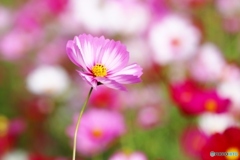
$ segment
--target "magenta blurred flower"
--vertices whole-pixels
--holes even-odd
[[[93,155],[97,154],[105,150],[109,143],[121,135],[125,132],[125,127],[124,120],[121,114],[116,112],[104,110],[94,109],[90,109],[92,110],[89,110],[85,113],[83,115],[79,126],[77,144],[77,149],[81,154],[90,156]],[[74,134],[74,132],[77,120],[77,116],[76,116],[73,123],[67,130],[68,135],[72,138],[73,138]]]
[[[123,84],[137,83],[141,81],[140,77],[142,74],[142,69],[139,65],[135,64],[127,65],[129,58],[129,54],[125,46],[120,43],[113,40],[105,39],[102,35],[100,38],[91,36],[92,35],[88,35],[82,34],[84,35],[75,36],[74,40],[69,40],[67,44],[66,49],[68,55],[71,61],[76,65],[82,69],[78,71],[82,78],[89,83],[92,87],[96,88],[98,85],[102,84],[108,87],[122,90],[126,90]]]
[[[202,106],[198,103],[199,101],[196,93],[200,91],[198,89],[196,86],[193,82],[189,81],[187,81],[180,83],[176,83],[172,85],[170,89],[171,95],[173,99],[178,106],[181,111],[189,115],[193,115],[202,113],[204,110]]]
[[[228,110],[231,103],[232,102],[228,99],[220,97],[216,90],[214,89],[206,89],[198,87],[197,85],[192,82],[188,81],[181,83],[177,83],[173,85],[172,85],[170,90],[174,101],[178,104],[180,110],[187,114],[192,115],[200,114],[204,112],[222,113],[227,111]]]
[[[99,86],[97,90],[91,94],[91,96],[89,100],[89,105],[96,108],[114,109],[115,110],[120,108],[121,102],[117,103],[116,102],[120,96],[116,90],[113,90],[109,88],[103,86]]]

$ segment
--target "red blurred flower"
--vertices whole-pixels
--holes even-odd
[[[31,121],[36,122],[40,122],[44,121],[53,110],[53,102],[50,100],[46,98],[42,97],[35,97],[30,99],[21,101],[19,107],[20,105],[20,109],[25,118]]]
[[[8,151],[13,148],[17,140],[21,134],[25,129],[25,124],[21,119],[17,119],[9,120],[7,117],[3,116],[0,115],[0,156],[2,155]]]
[[[202,160],[240,160],[240,128],[237,128],[233,127],[225,130],[225,132],[221,134],[219,133],[217,133],[211,136],[202,150],[201,153]],[[238,156],[217,156],[211,157],[209,153],[213,151],[214,152],[237,152],[238,154]]]
[[[29,155],[29,159],[27,160],[70,160],[67,158],[59,157],[55,157],[43,155],[38,153],[32,153]]]

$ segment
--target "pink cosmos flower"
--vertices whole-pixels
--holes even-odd
[[[84,35],[75,36],[74,40],[69,40],[67,44],[66,49],[68,55],[71,61],[76,65],[82,69],[78,71],[81,77],[86,81],[94,88],[98,85],[102,84],[108,87],[115,89],[126,90],[123,84],[137,83],[141,81],[140,77],[142,74],[142,69],[139,65],[135,64],[127,65],[129,58],[129,53],[124,45],[122,45],[119,41],[115,42],[114,40],[105,39],[103,36],[99,37],[94,37],[90,35],[82,34]]]
[[[117,112],[105,110],[96,109],[92,109],[84,113],[81,120],[78,132],[77,147],[77,151],[78,151],[84,155],[88,156],[95,155],[105,150],[112,141],[122,135],[125,131],[125,125],[124,120],[121,114]],[[68,136],[73,137],[74,136],[74,132],[77,120],[77,116],[76,116],[73,123],[67,130]]]

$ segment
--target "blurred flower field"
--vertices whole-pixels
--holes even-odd
[[[77,145],[77,160],[240,160],[240,30],[240,0],[235,0],[61,0],[0,0],[0,160],[71,160],[72,156],[74,131],[79,113],[91,87],[95,85],[81,120],[78,132]],[[88,37],[92,36],[113,40],[110,46],[121,48],[115,52],[129,52],[129,69],[125,74],[125,78],[118,78],[122,83],[137,82],[141,78],[141,83],[124,85],[128,91],[115,90],[116,86],[108,84],[95,86],[101,82],[93,80],[105,77],[109,69],[97,63],[87,75],[78,70],[80,66],[75,62],[81,60],[79,55],[83,54],[81,48],[88,53],[99,49],[92,44],[99,42]],[[105,58],[112,59],[111,55],[115,50],[106,50]],[[229,155],[213,156],[212,152],[225,152]],[[73,52],[79,54],[73,58],[69,55]],[[83,39],[79,35],[89,40],[89,44]],[[87,79],[90,73],[93,79]],[[139,65],[143,70],[141,76]],[[134,69],[139,72],[133,75]],[[113,61],[114,65],[121,62]]]

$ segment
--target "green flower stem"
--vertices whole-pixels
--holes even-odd
[[[88,94],[87,98],[84,103],[81,109],[78,119],[74,135],[73,151],[73,153],[72,160],[75,160],[76,154],[76,146],[77,134],[81,118],[84,111],[88,102],[93,89],[93,88],[92,86]]]

